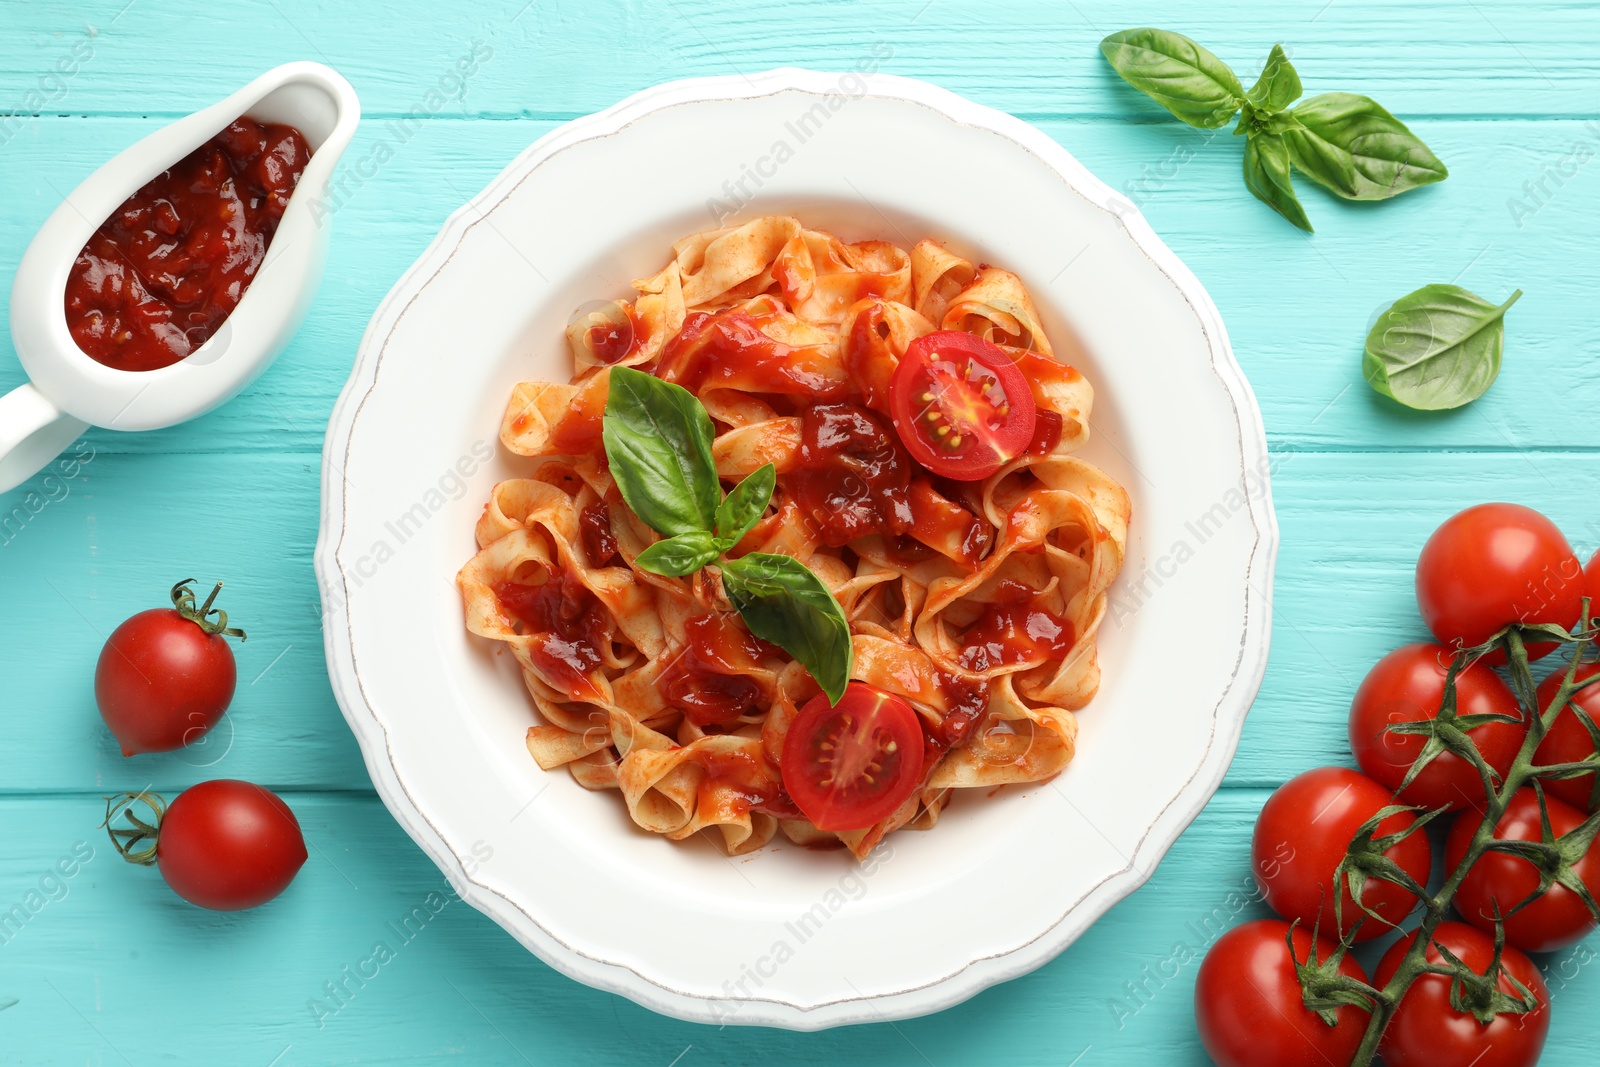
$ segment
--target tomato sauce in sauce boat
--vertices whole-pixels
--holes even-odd
[[[288,343],[308,311],[326,262],[331,174],[359,122],[359,103],[351,85],[330,67],[298,61],[268,71],[225,99],[142,138],[95,171],[51,214],[25,251],[12,285],[11,326],[15,349],[30,381],[0,398],[0,493],[14,487],[43,467],[91,425],[120,431],[168,427],[210,411],[242,391]]]

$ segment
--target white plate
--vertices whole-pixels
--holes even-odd
[[[546,962],[570,976],[682,1019],[812,1028],[930,1013],[1043,964],[1142,881],[1219,785],[1266,665],[1276,538],[1263,425],[1211,299],[1132,207],[1034,127],[916,80],[784,70],[748,77],[695,79],[663,85],[543,136],[457,214],[376,311],[329,429],[324,456],[322,528],[316,555],[331,680],[382,799],[460,892]],[[627,280],[656,271],[676,237],[714,226],[712,198],[740,201],[737,218],[784,211],[851,240],[878,236],[908,247],[925,234],[1022,275],[1059,349],[1076,333],[1097,398],[1089,456],[1128,486],[1134,505],[1129,555],[1101,641],[1104,686],[1080,718],[1078,758],[1055,783],[957,799],[932,832],[893,834],[865,874],[845,852],[811,852],[781,843],[732,861],[705,840],[678,845],[633,829],[617,796],[584,792],[564,772],[542,773],[522,744],[533,714],[511,660],[466,634],[453,576],[474,551],[473,526],[492,485],[519,468],[496,444],[498,422],[514,382],[571,373],[561,329],[583,302],[629,295]]]

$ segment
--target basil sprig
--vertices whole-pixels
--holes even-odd
[[[1217,130],[1239,114],[1235,134],[1247,137],[1243,166],[1246,186],[1257,197],[1304,231],[1313,229],[1293,189],[1291,171],[1296,170],[1344,199],[1380,200],[1448,177],[1446,166],[1404,124],[1370,98],[1350,93],[1326,93],[1293,106],[1303,91],[1301,81],[1283,46],[1275,45],[1255,85],[1246,92],[1232,70],[1215,55],[1183,35],[1148,27],[1114,33],[1102,41],[1101,50],[1118,74],[1190,126]]]
[[[1442,410],[1460,407],[1482,395],[1496,379],[1501,365],[1504,336],[1503,314],[1523,295],[1518,289],[1503,304],[1495,305],[1457,285],[1431,284],[1401,298],[1379,316],[1366,341],[1362,372],[1372,389],[1416,410]]]
[[[763,517],[776,485],[776,468],[770,463],[751,473],[724,497],[712,455],[713,426],[706,410],[692,392],[632,368],[616,367],[610,371],[609,393],[603,423],[603,439],[611,473],[625,502],[646,524],[665,536],[639,553],[634,562],[645,571],[680,578],[714,563],[720,568],[724,591],[752,634],[784,649],[810,672],[833,704],[844,694],[853,666],[853,646],[846,616],[830,590],[811,570],[790,555],[753,552],[737,558],[723,558]]]

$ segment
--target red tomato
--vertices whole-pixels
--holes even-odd
[[[890,407],[895,427],[908,452],[933,473],[969,482],[983,479],[1023,452],[1033,437],[1037,411],[1028,382],[1006,351],[980,337],[960,331],[937,331],[914,340],[899,361],[891,383]]]
[[[851,682],[836,706],[830,706],[826,694],[818,694],[801,708],[784,739],[781,768],[785,789],[808,819],[820,829],[835,831],[866,829],[891,814],[916,791],[922,777],[924,738],[918,717],[906,701],[861,682]]]
[[[1523,1014],[1501,1013],[1485,1027],[1471,1014],[1457,1011],[1451,1004],[1451,977],[1423,973],[1414,979],[1387,1026],[1379,1049],[1388,1067],[1531,1067],[1537,1062],[1548,1033],[1550,1019],[1548,991],[1536,965],[1518,949],[1507,945],[1502,953],[1502,967],[1536,996],[1540,1007]],[[1493,938],[1472,927],[1444,921],[1436,929],[1426,957],[1433,965],[1446,962],[1435,945],[1442,945],[1477,974],[1487,975],[1493,956]],[[1382,989],[1397,972],[1417,933],[1403,935],[1382,957],[1375,976],[1375,985]],[[1521,995],[1503,974],[1498,988],[1514,997]]]
[[[157,842],[157,862],[162,875],[175,892],[190,903],[214,910],[230,911],[256,907],[282,894],[308,857],[299,822],[285,803],[269,790],[247,782],[223,779],[197,784],[176,797],[161,820]]]
[[[1416,722],[1434,718],[1441,707],[1451,650],[1438,644],[1412,644],[1388,654],[1372,668],[1355,694],[1348,723],[1351,748],[1363,772],[1391,790],[1397,789],[1427,741],[1424,736],[1389,733],[1386,728],[1389,724]],[[1431,810],[1447,805],[1454,809],[1483,806],[1487,799],[1478,774],[1470,763],[1447,751],[1434,758],[1398,798],[1398,802]],[[1477,661],[1457,675],[1457,715],[1497,714],[1521,715],[1520,707],[1510,688],[1487,666]],[[1487,723],[1469,734],[1488,764],[1503,777],[1519,750],[1527,728],[1520,723]]]
[[[1288,947],[1289,923],[1269,919],[1248,922],[1224,933],[1209,950],[1199,970],[1195,990],[1195,1016],[1204,1049],[1220,1067],[1322,1067],[1350,1063],[1368,1024],[1368,1014],[1353,1006],[1336,1008],[1336,1025],[1330,1026],[1303,1004],[1303,994]],[[1304,926],[1294,928],[1294,956],[1303,964],[1309,961],[1314,936]],[[1339,973],[1364,981],[1368,978],[1358,962],[1347,954],[1340,962]],[[1316,940],[1318,960],[1327,960],[1337,947],[1330,938]]]
[[[1539,874],[1527,859],[1493,851],[1482,856],[1473,866],[1455,896],[1454,905],[1465,921],[1492,933],[1496,905],[1503,919],[1507,942],[1532,953],[1554,951],[1579,941],[1596,927],[1595,920],[1580,897],[1565,887],[1555,883],[1538,899],[1513,915],[1506,915],[1539,887]],[[1494,830],[1497,840],[1541,841],[1540,813],[1535,791],[1529,787],[1518,791]],[[1457,868],[1484,818],[1480,813],[1468,812],[1458,817],[1446,838],[1446,864],[1450,870]],[[1553,834],[1559,837],[1574,829],[1585,820],[1581,811],[1553,797],[1545,798]],[[1574,865],[1580,879],[1594,897],[1600,898],[1600,847],[1592,846]]]
[[[172,590],[173,609],[148,609],[129,618],[114,631],[100,654],[95,675],[96,700],[103,718],[120,743],[123,755],[173,750],[196,741],[219,721],[232,699],[236,684],[235,658],[224,636],[245,637],[242,631],[227,628],[227,615],[211,606],[222,583],[218,583],[203,607],[196,608],[188,579]]]
[[[1536,750],[1534,763],[1543,766],[1581,761],[1596,752],[1596,746],[1587,728],[1572,710],[1573,706],[1581,707],[1596,724],[1600,724],[1600,682],[1578,691],[1568,705],[1557,717]],[[1586,774],[1576,778],[1544,780],[1546,793],[1584,811],[1595,811],[1594,794],[1595,774]],[[1564,679],[1565,671],[1561,670],[1547,677],[1538,687],[1537,698],[1541,711],[1551,702]],[[1600,663],[1581,664],[1575,675],[1576,680],[1584,680],[1600,673]]]
[[[1583,590],[1582,569],[1567,539],[1548,518],[1529,508],[1504,502],[1473,506],[1446,520],[1427,541],[1418,560],[1415,589],[1422,617],[1434,636],[1447,645],[1477,646],[1511,623],[1553,623],[1569,628],[1579,619]],[[1548,642],[1529,646],[1529,657],[1535,660],[1558,647]],[[1497,651],[1486,659],[1491,663],[1505,663],[1504,654]]]
[[[1331,936],[1336,929],[1332,889],[1334,871],[1361,825],[1393,802],[1387,788],[1349,768],[1327,767],[1304,772],[1278,789],[1268,800],[1258,817],[1252,841],[1252,867],[1267,904],[1279,915]],[[1389,881],[1369,880],[1363,890],[1363,901],[1386,922],[1378,922],[1356,905],[1341,878],[1343,929],[1350,930],[1358,919],[1364,919],[1355,937],[1359,942],[1380,936],[1409,913],[1418,903],[1409,891]],[[1433,855],[1426,834],[1419,830],[1384,853],[1420,884],[1427,884]],[[1409,812],[1400,812],[1386,818],[1378,827],[1378,836],[1402,831],[1416,820]]]

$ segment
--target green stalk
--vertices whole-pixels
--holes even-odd
[[[1433,968],[1425,959],[1434,931],[1446,917],[1458,889],[1475,863],[1483,856],[1514,794],[1534,780],[1534,751],[1573,694],[1582,686],[1574,682],[1575,671],[1582,659],[1582,648],[1587,639],[1572,639],[1579,647],[1568,666],[1562,684],[1547,709],[1538,709],[1526,648],[1520,633],[1513,626],[1502,637],[1514,690],[1525,709],[1540,720],[1538,724],[1531,723],[1524,740],[1498,791],[1488,791],[1485,815],[1463,858],[1435,893],[1422,899],[1423,917],[1416,937],[1393,977],[1379,992],[1368,1026],[1350,1067],[1367,1067],[1374,1061],[1384,1030],[1414,979]],[[1586,635],[1589,628],[1588,607],[1586,602],[1579,632]],[[1474,749],[1475,760],[1482,774],[1486,766]],[[1446,685],[1453,690],[1456,678],[1453,671]]]

